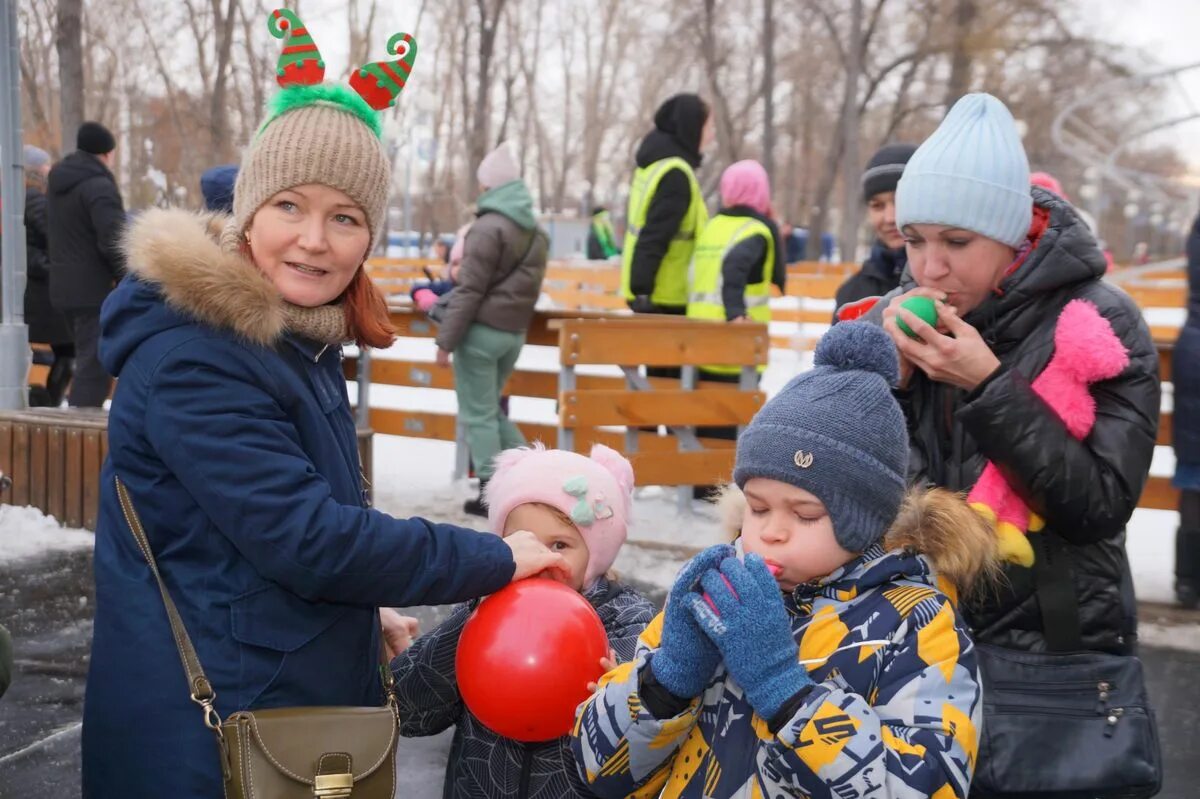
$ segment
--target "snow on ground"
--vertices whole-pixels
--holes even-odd
[[[56,519],[45,515],[37,508],[0,505],[0,563],[12,562],[51,551],[91,548],[95,542],[93,534],[85,530],[61,527]]]

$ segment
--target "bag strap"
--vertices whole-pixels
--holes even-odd
[[[1065,543],[1053,534],[1039,532],[1028,535],[1028,539],[1035,553],[1034,572],[1037,596],[1043,623],[1043,632],[1049,651],[1058,653],[1083,650],[1080,618],[1073,571]]]
[[[191,700],[203,707],[206,726],[220,734],[221,720],[214,706],[216,694],[205,674],[176,606],[171,597],[158,568],[145,532],[127,489],[119,477],[114,477],[116,489],[124,517],[156,581],[166,609],[176,646],[188,680]],[[386,693],[389,706],[395,706],[394,677],[387,661],[382,632],[380,630],[380,659],[381,679]]]
[[[504,283],[515,274],[520,267],[528,258],[537,242],[540,235],[540,229],[535,227],[530,236],[529,243],[520,257],[499,277],[494,276],[488,287],[489,293]]]
[[[202,668],[191,641],[176,607],[166,587],[158,568],[143,527],[126,487],[119,477],[114,477],[116,489],[124,517],[156,581],[166,609],[176,646],[187,677],[191,700],[203,707],[206,726],[219,732],[221,721],[213,705],[216,695]]]

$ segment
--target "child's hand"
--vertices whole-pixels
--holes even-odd
[[[616,659],[616,654],[614,650],[610,648],[606,657],[600,658],[600,664],[604,674],[615,668],[617,664]],[[587,690],[594,693],[598,687],[597,681],[592,681],[587,684]]]
[[[504,537],[504,541],[512,551],[516,567],[512,580],[513,582],[546,572],[548,577],[565,582],[571,579],[570,567],[562,555],[552,551],[539,541],[532,532],[521,530]]]
[[[389,660],[394,659],[409,647],[419,631],[419,622],[416,618],[402,615],[390,608],[380,608],[380,618],[386,653]]]
[[[703,692],[718,666],[720,655],[716,647],[699,628],[689,608],[692,598],[699,598],[695,591],[699,579],[735,553],[733,546],[717,545],[703,551],[690,561],[679,574],[668,596],[664,615],[662,636],[659,648],[651,658],[651,668],[656,679],[671,694],[681,699],[692,699]]]
[[[710,569],[700,580],[716,612],[703,597],[693,594],[689,609],[702,630],[716,645],[731,676],[743,689],[747,699],[761,719],[770,720],[798,692],[811,682],[805,668],[798,663],[798,647],[792,634],[790,620],[781,600],[779,585],[760,556],[753,554],[746,556],[744,563],[731,556],[720,563],[720,571]]]

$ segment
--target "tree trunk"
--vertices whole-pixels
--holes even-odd
[[[961,97],[967,93],[970,87],[973,58],[969,40],[973,21],[977,14],[977,0],[957,0],[954,17],[955,32],[953,36],[954,46],[951,56],[951,71],[946,87],[944,102],[948,108]]]
[[[844,143],[843,174],[843,198],[840,243],[842,261],[849,262],[855,260],[860,227],[860,206],[858,194],[854,189],[860,178],[859,153],[859,82],[862,66],[863,45],[862,38],[862,0],[851,0],[850,15],[850,27],[846,51],[847,58],[842,115],[842,128],[840,137]]]
[[[773,20],[774,0],[763,0],[763,18],[762,41],[764,61],[762,92],[763,102],[763,146],[762,163],[768,175],[775,181],[775,126],[774,121],[775,109],[774,100],[775,78],[775,26]]]
[[[214,30],[218,47],[209,118],[209,165],[221,164],[232,160],[232,146],[229,125],[227,91],[233,34],[238,8],[238,0],[228,0],[223,16],[220,7],[220,0],[213,0]]]
[[[83,0],[57,0],[57,21],[56,48],[58,57],[61,92],[61,134],[64,153],[74,149],[75,136],[85,117],[82,32]]]
[[[719,76],[726,72],[727,62],[718,56],[718,43],[715,0],[704,0],[704,17],[700,41],[711,98],[711,113],[716,126],[718,148],[724,161],[728,164],[738,161],[740,149],[739,144],[734,134],[734,127],[729,104],[721,87]]]
[[[490,125],[492,70],[492,63],[499,24],[499,19],[505,4],[505,0],[492,0],[494,7],[489,14],[487,0],[476,0],[480,24],[476,87],[477,93],[475,99],[470,141],[469,168],[472,174],[488,152]]]
[[[842,133],[842,121],[835,128],[833,145],[827,157],[824,169],[813,199],[812,213],[808,228],[809,232],[806,249],[806,260],[819,260],[821,253],[821,238],[828,222],[830,201],[845,146],[845,139]]]

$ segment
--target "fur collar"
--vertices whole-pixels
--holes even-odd
[[[268,279],[239,251],[222,248],[218,241],[229,217],[211,214],[199,214],[184,210],[155,208],[142,212],[126,232],[123,243],[128,271],[143,281],[157,285],[168,305],[210,326],[231,330],[254,343],[271,346],[290,328],[288,306]]]

